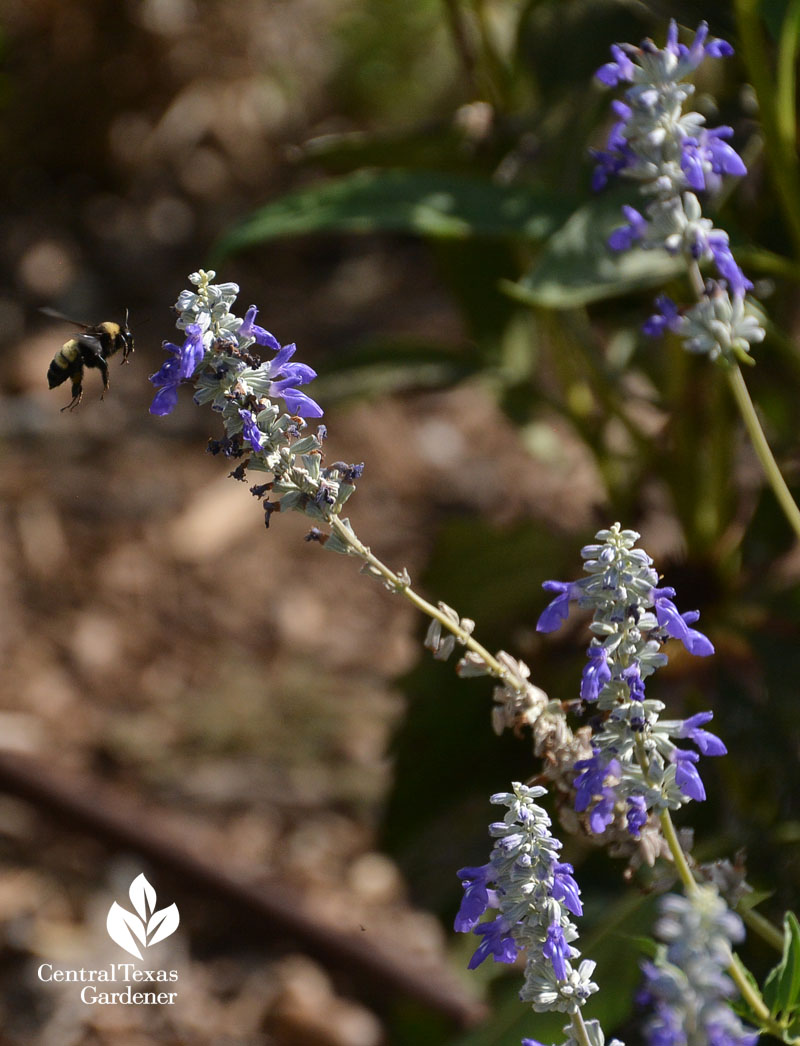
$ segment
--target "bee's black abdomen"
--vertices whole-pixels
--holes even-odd
[[[68,370],[60,367],[56,363],[54,359],[50,364],[47,374],[48,384],[51,389],[63,383],[68,378]]]
[[[77,340],[71,339],[62,346],[55,355],[49,366],[47,375],[49,387],[53,388],[62,383],[75,372],[76,368],[82,369],[79,354],[79,346]]]

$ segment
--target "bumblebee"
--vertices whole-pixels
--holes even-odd
[[[42,312],[52,317],[72,323],[81,328],[82,332],[64,343],[54,356],[47,373],[48,383],[51,389],[70,379],[72,383],[72,401],[62,410],[72,410],[80,403],[83,393],[84,368],[97,368],[101,371],[103,380],[103,395],[109,387],[108,359],[120,350],[123,354],[122,364],[126,363],[134,350],[134,338],[128,326],[128,313],[127,309],[124,324],[108,321],[95,325],[89,325],[72,320],[53,310],[45,308]]]

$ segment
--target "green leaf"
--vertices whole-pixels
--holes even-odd
[[[747,911],[756,908],[766,900],[774,895],[774,891],[768,890],[754,890],[749,893],[741,897],[737,903],[737,911]]]
[[[786,17],[790,4],[790,0],[763,0],[762,7],[762,17],[771,37],[775,40],[780,39],[781,31],[785,23]]]
[[[784,939],[783,954],[781,960],[769,973],[764,984],[763,995],[772,1015],[777,1017],[779,1014],[790,1015],[800,1007],[800,925],[795,915],[791,912],[787,912],[784,918]]]
[[[784,1030],[783,1041],[787,1043],[796,1044],[800,1038],[800,1018],[797,1018]]]
[[[611,251],[606,242],[612,231],[625,222],[620,212],[622,204],[639,202],[628,190],[605,193],[581,206],[551,238],[533,266],[518,283],[504,283],[503,288],[510,296],[526,303],[549,308],[566,309],[660,285],[683,272],[686,264],[662,250],[644,250],[636,248],[620,252]]]
[[[568,213],[563,202],[547,192],[529,187],[499,185],[487,180],[444,172],[395,169],[374,171],[365,170],[285,195],[264,206],[223,237],[213,252],[218,257],[275,238],[325,232],[373,233],[391,232],[443,239],[499,238],[527,242],[541,241],[553,232]]]
[[[303,143],[298,161],[305,166],[332,176],[340,176],[367,168],[428,170],[464,172],[474,175],[490,170],[492,164],[465,151],[465,134],[454,127],[451,119],[395,135],[377,135],[359,131],[326,134],[309,140]]]

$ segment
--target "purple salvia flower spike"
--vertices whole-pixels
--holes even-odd
[[[504,820],[489,825],[494,844],[488,866],[462,869],[460,873],[466,891],[487,889],[487,897],[463,902],[457,925],[483,938],[468,965],[472,969],[491,956],[497,962],[512,962],[522,950],[526,952],[525,982],[520,997],[532,1002],[536,1011],[555,1010],[573,1012],[598,987],[589,980],[595,964],[585,961],[576,968],[572,962],[580,955],[573,945],[578,933],[569,916],[582,914],[581,895],[570,864],[557,860],[562,843],[550,834],[550,816],[534,801],[545,794],[545,788],[513,783],[513,791],[492,796],[492,803],[508,807]],[[484,923],[473,924],[477,911],[488,897],[488,907],[498,908],[498,914]]]
[[[668,658],[659,650],[671,636],[680,639],[691,653],[708,657],[714,649],[707,637],[693,627],[700,614],[696,610],[681,614],[674,603],[675,589],[657,584],[658,576],[647,553],[634,546],[639,534],[616,525],[597,534],[594,542],[581,550],[587,576],[572,584],[570,595],[583,608],[595,608],[591,627],[595,637],[587,651],[589,660],[581,675],[581,698],[597,710],[590,719],[592,756],[574,760],[570,784],[574,792],[574,807],[592,834],[607,834],[614,846],[633,846],[631,839],[643,839],[642,847],[652,849],[651,816],[706,796],[696,765],[700,757],[697,752],[680,749],[675,741],[686,738],[693,742],[703,755],[724,754],[724,743],[704,728],[712,713],[703,711],[685,720],[660,720],[663,703],[648,696],[647,680]],[[553,583],[565,599],[567,583]]]

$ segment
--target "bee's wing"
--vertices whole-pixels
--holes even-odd
[[[52,318],[66,322],[68,322],[82,328],[87,329],[90,325],[77,321],[66,316],[57,310],[49,307],[41,307],[38,311]]]
[[[88,349],[93,353],[99,356],[102,356],[102,344],[99,338],[93,334],[83,333],[78,335],[76,341],[82,346]]]

